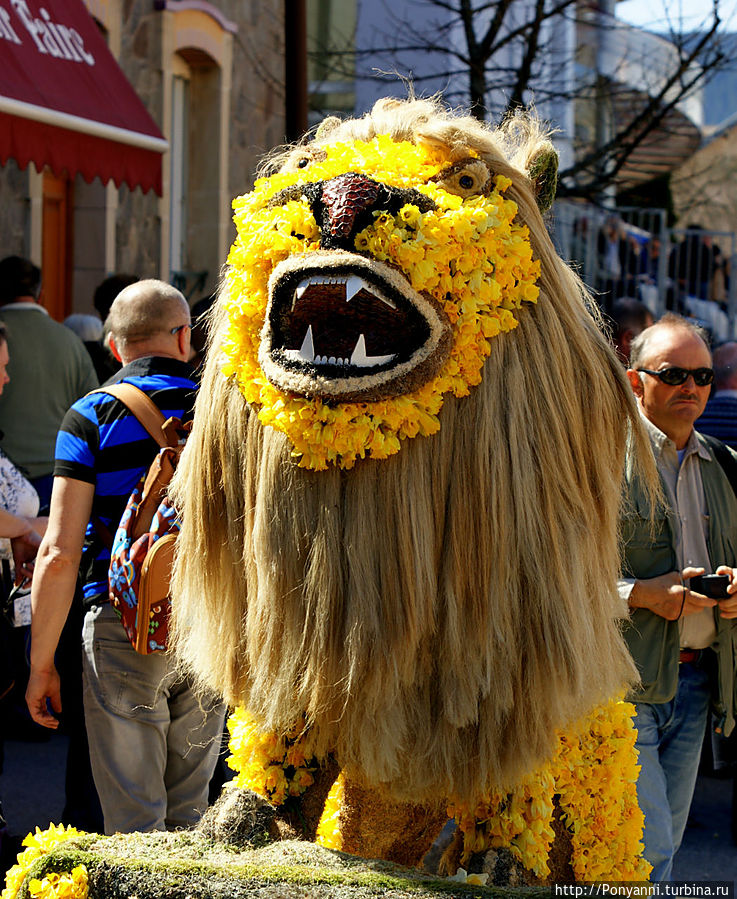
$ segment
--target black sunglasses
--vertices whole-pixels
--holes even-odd
[[[693,376],[694,381],[697,386],[702,387],[712,383],[714,376],[713,369],[705,367],[694,369],[689,369],[678,367],[669,367],[658,371],[643,369],[637,369],[638,372],[646,373],[659,378],[662,382],[670,386],[678,386],[684,384],[687,380],[689,376]]]

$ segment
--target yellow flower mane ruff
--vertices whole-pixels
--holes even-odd
[[[316,841],[325,848],[341,851],[343,847],[343,842],[340,827],[340,813],[344,802],[345,788],[345,779],[343,773],[341,772],[328,794],[316,834]]]
[[[359,458],[383,459],[400,451],[402,439],[436,433],[444,393],[462,397],[480,382],[483,363],[490,353],[489,339],[518,325],[514,313],[523,303],[537,301],[540,263],[533,259],[527,226],[516,222],[517,205],[503,196],[512,181],[497,175],[489,195],[463,199],[428,181],[450,162],[446,151],[379,136],[370,141],[336,144],[326,148],[326,158],[299,172],[283,173],[258,181],[252,193],[236,199],[233,204],[238,235],[229,255],[227,311],[230,325],[223,341],[223,375],[236,377],[243,396],[256,409],[260,421],[288,435],[300,466],[320,471],[333,464],[350,469]],[[329,405],[318,399],[285,394],[267,380],[258,362],[259,341],[268,303],[268,279],[275,266],[292,255],[313,252],[319,248],[319,229],[305,198],[269,207],[268,202],[277,192],[306,180],[323,181],[348,171],[358,171],[394,187],[418,189],[433,200],[437,208],[423,213],[413,204],[404,205],[396,214],[375,212],[374,221],[355,236],[355,251],[401,270],[415,290],[433,296],[452,324],[453,349],[436,376],[411,393],[383,400]]]
[[[29,881],[28,887],[29,895],[35,899],[85,899],[88,895],[88,874],[84,865],[77,865],[71,872],[47,873],[42,880],[34,878]]]
[[[314,782],[313,773],[316,768],[315,759],[306,760],[300,740],[302,734],[296,731],[293,737],[281,738],[260,729],[256,720],[246,710],[239,708],[234,711],[227,722],[230,735],[229,748],[232,754],[226,760],[228,765],[238,773],[235,782],[240,789],[249,789],[266,799],[273,805],[281,806],[291,797],[300,796]]]
[[[642,881],[648,879],[652,866],[642,857],[643,845],[641,841],[644,819],[636,799],[636,782],[639,769],[635,747],[636,732],[632,723],[634,705],[621,701],[614,701],[595,710],[568,733],[560,735],[557,751],[551,760],[522,784],[507,792],[494,792],[473,809],[461,804],[451,804],[448,815],[456,817],[464,838],[463,864],[473,852],[505,846],[529,869],[542,878],[549,874],[548,857],[554,834],[552,829],[553,797],[557,797],[572,844],[572,867],[577,881]]]
[[[66,828],[62,825],[52,825],[43,832],[37,827],[34,834],[28,834],[23,841],[23,846],[28,847],[17,858],[17,864],[10,868],[6,875],[6,885],[1,895],[1,899],[16,899],[19,893],[30,868],[37,859],[49,853],[62,842],[81,836],[82,832],[71,826]],[[88,880],[87,869],[82,865],[78,865],[70,872],[47,873],[42,879],[32,878],[28,885],[29,894],[36,899],[88,899]]]
[[[642,857],[643,815],[637,804],[635,787],[639,768],[635,749],[634,708],[630,703],[615,701],[597,708],[568,733],[561,734],[554,758],[511,791],[494,791],[472,808],[460,803],[450,803],[447,814],[455,818],[464,837],[463,865],[473,853],[506,846],[525,867],[543,879],[549,875],[548,857],[555,836],[553,829],[554,796],[558,798],[564,823],[570,833],[572,849],[571,864],[577,881],[609,880],[646,881],[652,867]],[[285,797],[288,791],[283,765],[285,742],[259,731],[257,722],[245,711],[238,709],[228,723],[233,735],[230,746],[234,754],[228,763],[239,772],[238,786],[250,788],[274,802],[275,782],[278,796]],[[340,821],[346,783],[342,773],[329,792],[317,833],[317,841],[326,848],[343,849]]]

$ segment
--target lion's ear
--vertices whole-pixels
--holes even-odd
[[[315,133],[315,139],[320,139],[324,138],[341,124],[341,120],[336,116],[329,116],[320,123]]]
[[[551,207],[555,198],[558,180],[558,155],[551,145],[537,152],[530,162],[528,176],[532,184],[540,211],[544,213]]]

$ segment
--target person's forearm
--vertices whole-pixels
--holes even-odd
[[[34,530],[42,537],[45,535],[49,520],[47,516],[36,516],[28,519]]]
[[[24,517],[16,515],[4,509],[0,509],[0,537],[12,539],[28,533],[34,529],[32,521]]]
[[[704,568],[688,566],[681,571],[674,571],[655,577],[635,580],[629,596],[629,609],[644,609],[668,620],[674,620],[700,612],[705,608],[711,608],[716,605],[716,601],[691,590],[688,585],[691,577],[704,573]]]
[[[43,540],[39,550],[32,585],[31,668],[39,670],[47,670],[52,666],[57,645],[74,597],[79,559],[77,554],[67,555]]]
[[[48,527],[39,549],[32,581],[31,669],[26,694],[26,700],[31,716],[36,723],[52,728],[58,727],[58,716],[62,710],[60,681],[54,665],[54,657],[61,633],[74,597],[86,526],[90,518],[94,486],[88,482],[62,477],[54,478]]]

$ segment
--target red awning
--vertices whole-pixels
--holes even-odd
[[[57,176],[65,169],[72,175],[79,173],[88,182],[98,175],[104,183],[112,179],[118,187],[123,181],[132,189],[139,185],[145,192],[152,188],[161,196],[161,156],[168,144],[109,50],[100,31],[81,0],[0,0],[0,165],[12,157],[22,169],[32,160],[39,171],[47,164]]]

